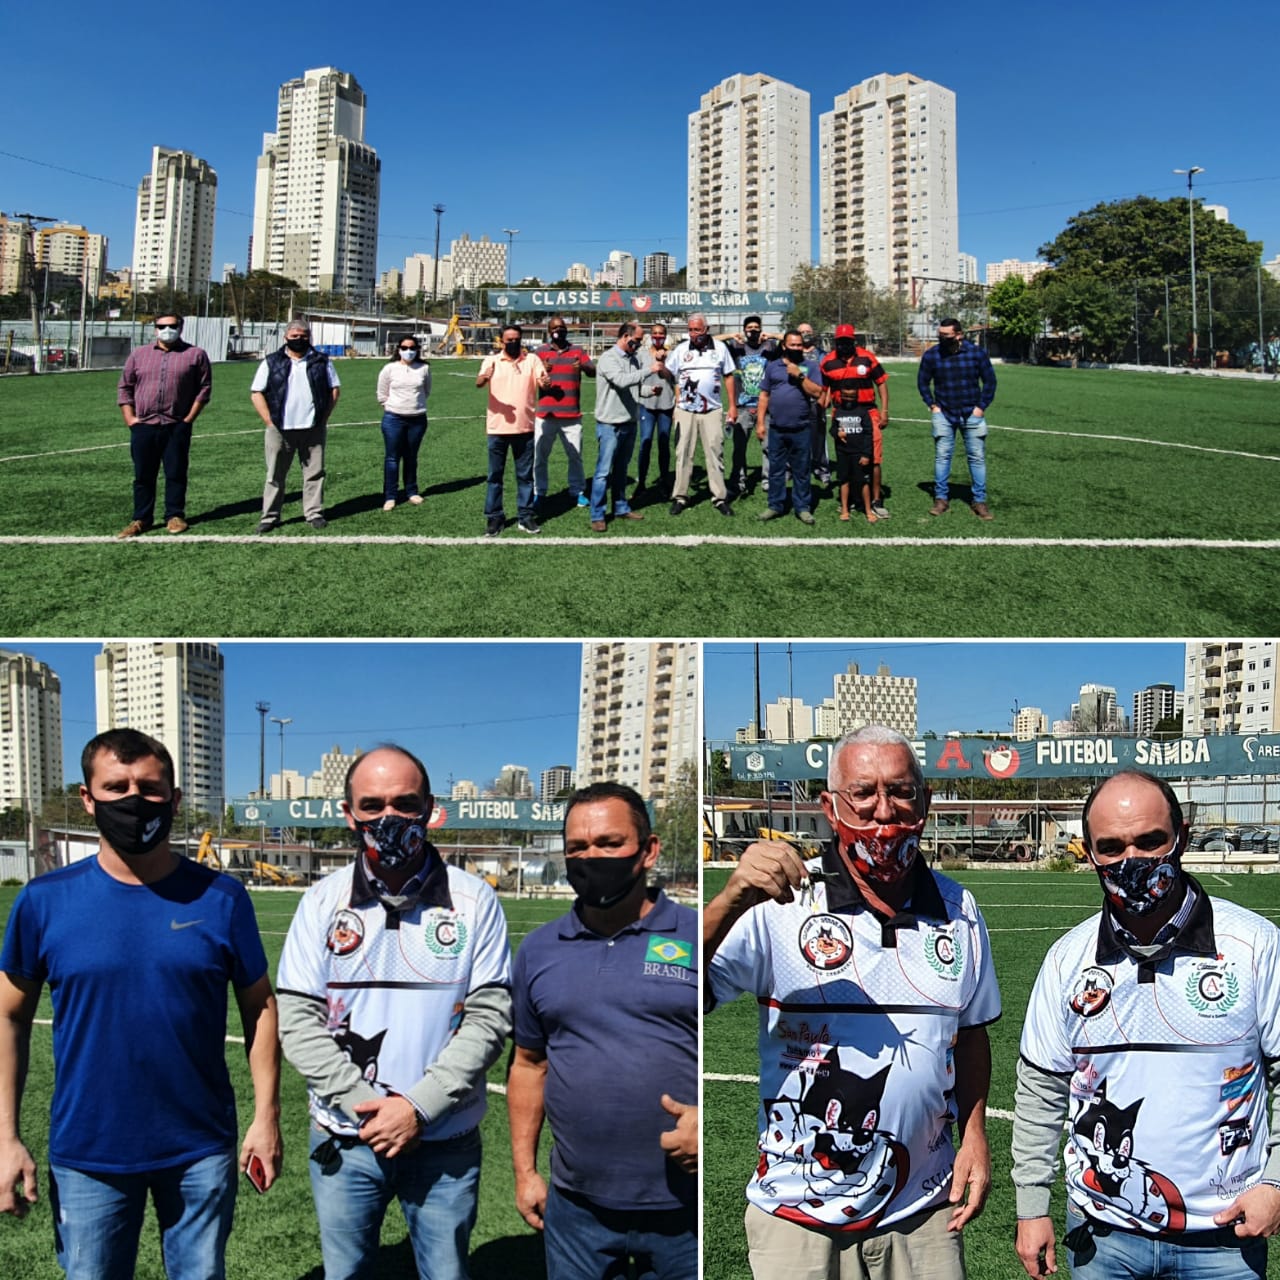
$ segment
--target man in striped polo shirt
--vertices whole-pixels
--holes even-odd
[[[587,506],[581,452],[582,422],[580,395],[582,374],[595,378],[595,366],[584,349],[570,342],[564,317],[552,316],[548,326],[549,341],[536,352],[546,369],[551,382],[542,392],[537,404],[534,434],[534,502],[545,499],[549,492],[548,462],[556,437],[560,438],[568,463],[568,490],[578,506]]]

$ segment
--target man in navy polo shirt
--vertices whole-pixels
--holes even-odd
[[[821,394],[822,386],[808,375],[800,330],[792,329],[785,334],[779,358],[768,363],[761,386],[756,421],[756,434],[765,447],[769,461],[767,494],[768,506],[758,519],[766,521],[781,517],[786,512],[786,482],[788,467],[792,475],[792,503],[796,516],[805,524],[812,525],[810,472],[811,458],[811,433],[814,405]]]
[[[645,1280],[694,1280],[698,1263],[696,1216],[698,1134],[697,1097],[697,976],[694,956],[697,913],[645,888],[660,851],[642,798],[633,790],[615,783],[598,783],[573,793],[565,817],[566,874],[578,897],[569,914],[530,933],[517,953],[514,967],[515,1049],[507,1086],[517,1206],[530,1225],[544,1232],[548,1280],[597,1280],[604,1274],[625,1274],[630,1260]],[[535,1166],[544,1114],[554,1134],[550,1187]]]

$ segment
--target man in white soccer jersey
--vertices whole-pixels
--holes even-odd
[[[347,774],[344,813],[358,845],[355,861],[307,890],[290,927],[279,968],[282,1043],[286,1056],[307,1080],[311,1118],[311,1181],[319,1224],[326,1280],[373,1274],[382,1220],[392,1197],[401,1200],[419,1273],[426,1280],[466,1280],[469,1235],[475,1220],[481,1153],[479,1125],[486,1109],[485,1073],[499,1055],[511,1026],[510,962],[505,921],[496,895],[485,881],[444,863],[426,835],[434,801],[422,762],[400,747],[382,746],[358,758]]]
[[[961,1230],[982,1210],[990,1184],[990,1158],[984,1125],[991,1061],[986,1026],[1000,1016],[1000,1002],[984,922],[969,891],[926,866],[917,849],[931,797],[910,742],[891,729],[873,725],[843,737],[833,750],[823,805],[836,836],[822,858],[806,864],[786,845],[758,842],[748,848],[726,885],[704,910],[704,961],[709,980],[708,1007],[749,992],[760,1004],[760,1156],[747,1190],[746,1228],[755,1280],[956,1278],[965,1276]]]
[[[1280,935],[1273,924],[1228,901],[1211,897],[1179,864],[1189,828],[1169,784],[1147,773],[1124,770],[1096,787],[1084,807],[1083,839],[1103,889],[1104,908],[1059,939],[1048,951],[1031,996],[1021,1041],[1013,1137],[1013,1176],[1017,1198],[1017,1254],[1033,1278],[1057,1271],[1050,1193],[1064,1119],[1069,1125],[1064,1154],[1068,1203],[1065,1241],[1074,1280],[1176,1276],[1183,1280],[1234,1280],[1266,1274],[1266,1239],[1280,1229],[1280,1148],[1270,1147],[1266,1090],[1272,1088],[1272,1127],[1276,1125],[1280,1051]]]

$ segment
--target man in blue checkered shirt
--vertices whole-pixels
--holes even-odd
[[[986,502],[985,440],[987,433],[985,412],[995,397],[996,378],[987,352],[962,338],[959,320],[948,318],[938,323],[938,344],[924,352],[918,371],[918,389],[931,415],[932,432],[935,444],[935,500],[929,513],[937,517],[949,511],[949,478],[956,431],[962,432],[971,477],[972,497],[971,508],[981,520],[994,519]]]

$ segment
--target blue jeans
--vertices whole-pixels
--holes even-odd
[[[610,493],[615,516],[623,516],[631,512],[626,496],[627,473],[636,437],[635,423],[612,424],[596,422],[596,435],[598,446],[597,465],[592,479],[590,515],[591,522],[604,521]]]
[[[949,478],[956,430],[962,431],[971,479],[973,502],[986,502],[986,490],[985,439],[988,431],[985,416],[970,415],[963,427],[953,427],[942,412],[934,412],[931,416],[932,433],[935,445],[935,498],[946,502],[949,496]]]
[[[332,1167],[309,1162],[312,1190],[320,1231],[325,1280],[348,1280],[377,1274],[377,1256],[381,1227],[389,1202],[397,1197],[403,1210],[420,1280],[466,1280],[470,1234],[475,1222],[481,1159],[481,1138],[477,1130],[456,1139],[424,1143],[392,1160],[378,1155],[359,1140],[342,1147]],[[309,1137],[312,1152],[329,1138],[313,1126]]]
[[[1239,1240],[1231,1229],[1190,1233],[1191,1243],[1170,1241],[1114,1229],[1080,1216],[1069,1206],[1066,1219],[1066,1243],[1073,1280],[1244,1280],[1248,1276],[1265,1277],[1267,1248],[1265,1239]]]
[[[518,519],[533,519],[533,482],[534,440],[532,432],[514,435],[488,435],[488,469],[485,514],[490,519],[504,518],[503,495],[506,457],[508,452],[513,456],[517,483]]]
[[[232,1227],[238,1175],[235,1151],[231,1150],[180,1166],[135,1174],[90,1173],[56,1165],[50,1167],[50,1189],[57,1258],[69,1280],[133,1280],[140,1236],[149,1192],[155,1204],[166,1274],[182,1280],[222,1280],[225,1273],[225,1247]]]
[[[137,424],[130,428],[130,451],[134,469],[133,498],[133,518],[147,525],[154,523],[157,481],[162,463],[165,476],[165,520],[175,517],[185,517],[189,453],[193,425],[180,421],[161,425]]]
[[[643,488],[646,482],[655,431],[658,439],[658,483],[669,484],[672,478],[670,459],[670,438],[674,410],[656,410],[643,405],[639,407],[638,420],[640,445],[638,456],[638,487]]]
[[[548,1280],[621,1280],[631,1274],[629,1260],[635,1259],[635,1280],[696,1280],[698,1260],[695,1210],[619,1211],[596,1206],[583,1198],[550,1185],[544,1215],[544,1237]]]
[[[389,412],[384,412],[381,425],[385,448],[384,461],[384,501],[394,501],[397,496],[400,463],[402,463],[406,498],[418,495],[417,460],[419,449],[427,429],[427,415],[403,416]]]
[[[796,512],[809,511],[811,502],[811,478],[810,474],[811,452],[810,428],[806,426],[791,430],[783,430],[771,425],[766,435],[766,446],[769,462],[768,488],[767,492],[769,508],[780,513],[786,511],[786,483],[788,466],[792,477],[792,505]]]

